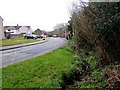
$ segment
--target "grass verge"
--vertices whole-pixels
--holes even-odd
[[[24,37],[13,37],[15,38],[7,39],[0,40],[1,43],[0,46],[7,46],[20,44],[27,43],[36,42],[34,41],[38,41],[40,40],[28,39],[24,39]]]
[[[2,80],[3,80],[2,84],[3,88],[60,88],[59,82],[61,82],[62,74],[64,72],[68,71],[71,67],[71,59],[74,54],[73,51],[72,53],[68,47],[64,47],[59,49],[58,49],[54,51],[41,56],[39,56],[35,58],[24,61],[10,66],[2,68]]]

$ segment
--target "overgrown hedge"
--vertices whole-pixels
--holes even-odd
[[[91,3],[76,5],[75,7],[75,11],[74,9],[71,17],[72,29],[74,33],[74,38],[73,38],[75,45],[77,54],[80,56],[82,55],[81,52],[81,47],[82,49],[91,50],[95,50],[98,55],[100,59],[99,58],[99,63],[104,65],[113,63],[114,62],[119,62],[120,58],[120,47],[119,49],[120,43],[120,2],[89,2]]]

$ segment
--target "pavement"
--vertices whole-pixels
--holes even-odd
[[[45,38],[45,40],[41,39],[40,40],[40,41],[29,43],[21,44],[9,46],[0,47],[0,51],[8,50],[17,48],[29,46],[38,44],[46,42],[50,39],[49,38]]]

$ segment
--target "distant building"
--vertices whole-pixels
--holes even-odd
[[[4,32],[3,24],[3,20],[1,16],[0,17],[0,39],[5,39]]]
[[[6,33],[11,33],[12,35],[16,35],[20,34],[24,35],[22,34],[32,34],[32,30],[30,26],[22,26],[16,25],[18,26],[4,26],[4,30],[5,28]]]
[[[34,34],[37,35],[42,35],[42,31],[39,29],[38,29],[34,31]]]
[[[88,0],[91,2],[119,2],[119,0]]]

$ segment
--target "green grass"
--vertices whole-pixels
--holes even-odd
[[[38,41],[40,40],[28,39],[24,39],[24,37],[13,37],[15,38],[7,39],[0,40],[1,43],[0,46],[7,46],[20,44],[33,42]]]
[[[70,69],[71,65],[71,59],[74,54],[67,49],[69,48],[64,47],[59,49],[58,49],[54,51],[41,56],[39,56],[35,58],[24,61],[10,66],[2,68],[2,77],[3,81],[2,84],[3,88],[35,88],[58,88],[60,87],[59,82],[61,82],[62,74],[64,72],[68,71]]]

